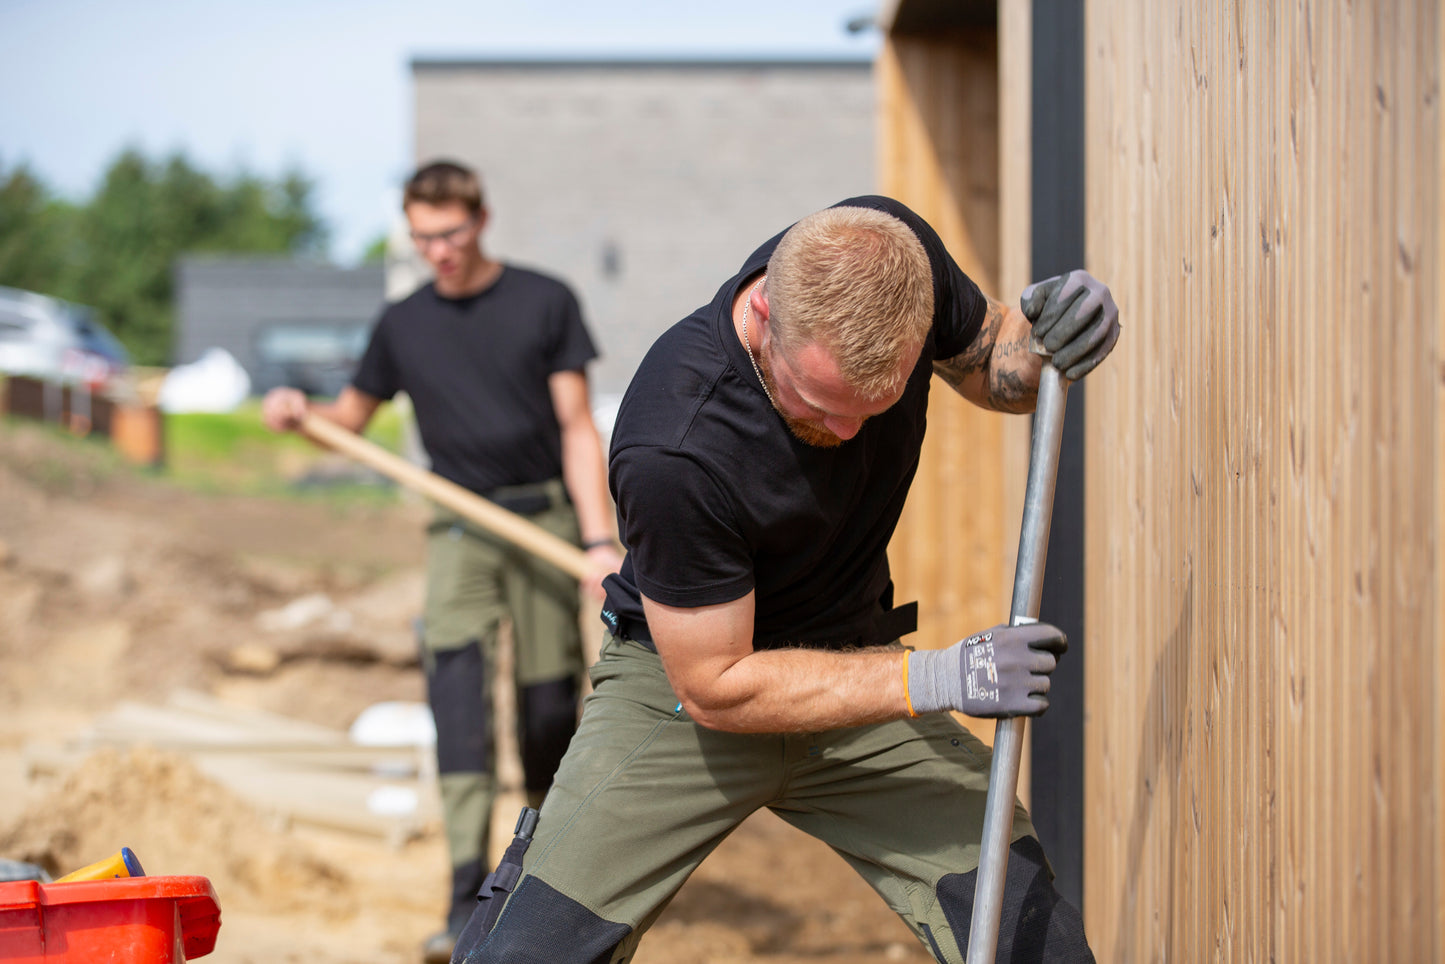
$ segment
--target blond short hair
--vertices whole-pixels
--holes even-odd
[[[896,217],[869,207],[833,207],[805,217],[787,231],[769,260],[766,282],[770,326],[782,352],[790,354],[803,345],[817,343],[831,352],[848,384],[868,398],[882,398],[898,388],[901,363],[920,350],[932,323],[934,294],[930,261],[916,234]]]

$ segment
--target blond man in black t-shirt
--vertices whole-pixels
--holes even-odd
[[[609,475],[628,552],[620,572],[605,579],[607,640],[591,675],[594,691],[528,844],[520,834],[512,864],[497,874],[456,949],[461,964],[610,964],[631,960],[643,935],[692,871],[747,816],[763,806],[830,845],[887,901],[938,961],[960,964],[966,947],[990,752],[946,711],[996,717],[1040,714],[1065,640],[1053,626],[993,627],[944,649],[909,651],[898,640],[912,629],[909,607],[895,607],[886,551],[918,464],[933,376],[978,405],[1013,413],[1033,410],[1042,362],[1028,344],[1038,335],[1068,378],[1081,378],[1108,354],[1119,334],[1117,312],[1107,288],[1082,271],[1030,286],[1015,308],[987,298],[957,266],[932,228],[905,206],[888,198],[860,196],[810,216],[755,251],[707,304],[664,333],[641,364],[622,404],[613,433]],[[1000,961],[1092,961],[1078,911],[1059,897],[1027,813],[1018,807],[1004,893]]]

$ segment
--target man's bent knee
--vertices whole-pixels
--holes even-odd
[[[1095,959],[1087,943],[1080,913],[1056,891],[1040,844],[1033,837],[1023,837],[1011,844],[1003,893],[996,960],[1025,964],[1092,964]],[[937,889],[939,901],[953,933],[963,945],[970,930],[977,876],[975,870],[968,873],[949,875],[940,880]],[[958,948],[961,961],[965,947]]]
[[[473,947],[457,946],[452,964],[608,964],[615,948],[631,933],[631,926],[604,920],[576,901],[560,893],[538,878],[528,876],[519,884],[493,931]]]

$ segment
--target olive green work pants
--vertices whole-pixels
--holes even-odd
[[[454,885],[447,928],[457,933],[474,906],[476,893],[488,868],[491,815],[497,792],[491,690],[496,671],[498,631],[503,618],[511,621],[518,714],[517,728],[529,800],[539,803],[574,730],[583,659],[578,613],[578,592],[576,579],[439,506],[428,531],[428,575],[423,637],[429,696],[437,726],[439,786]],[[577,518],[559,480],[525,488],[546,496],[548,506],[526,518],[544,529],[576,545],[579,539]]]
[[[962,960],[952,925],[939,902],[940,885],[977,867],[991,751],[946,713],[812,734],[735,734],[709,730],[689,720],[667,680],[658,656],[639,643],[609,637],[591,674],[594,690],[585,702],[582,720],[544,805],[520,883],[479,960],[540,937],[550,925],[576,960],[627,962],[645,932],[694,869],[746,817],[763,806],[828,845],[862,876],[940,960]],[[1027,813],[1016,805],[1012,839],[1035,835]],[[574,960],[561,946],[537,959]]]

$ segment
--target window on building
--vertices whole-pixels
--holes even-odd
[[[256,354],[260,368],[258,375],[261,390],[278,385],[289,385],[313,395],[334,396],[349,383],[366,345],[369,326],[359,323],[275,322],[261,329],[256,336]]]

